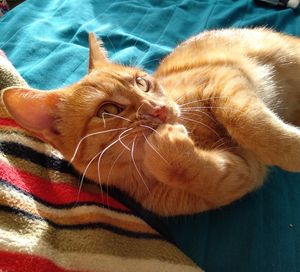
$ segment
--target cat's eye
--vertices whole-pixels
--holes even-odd
[[[119,106],[115,104],[111,103],[104,103],[99,109],[97,113],[97,116],[103,118],[111,118],[117,115],[123,111],[123,109]]]
[[[146,79],[142,77],[136,77],[136,83],[137,85],[142,91],[147,92],[149,91],[151,86],[150,82]]]

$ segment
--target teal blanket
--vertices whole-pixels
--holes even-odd
[[[130,0],[126,1],[116,0],[88,0],[84,1],[64,0],[28,0],[0,19],[0,48],[4,50],[18,70],[31,86],[43,89],[50,89],[67,85],[81,78],[87,71],[87,33],[93,31],[102,38],[111,58],[122,63],[142,66],[150,72],[154,70],[161,58],[169,52],[181,41],[206,29],[225,27],[266,26],[288,33],[300,36],[300,10],[282,9],[257,4],[248,0],[163,0]],[[163,233],[205,270],[210,272],[217,271],[243,272],[264,271],[300,271],[300,174],[292,174],[273,167],[270,172],[265,185],[259,190],[228,206],[218,210],[191,216],[168,218],[160,218],[144,211],[130,200],[130,205],[153,226]]]

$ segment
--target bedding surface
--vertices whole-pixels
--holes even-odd
[[[87,71],[87,58],[88,54],[87,33],[93,31],[102,38],[112,60],[127,64],[140,65],[150,72],[154,70],[161,58],[168,53],[180,42],[191,36],[207,29],[227,27],[266,26],[288,33],[300,36],[300,10],[280,9],[246,0],[179,0],[149,0],[145,1],[135,0],[122,1],[118,0],[87,1],[57,0],[48,1],[28,0],[0,18],[0,48],[5,52],[21,74],[32,87],[46,90],[68,85],[84,76]],[[119,194],[119,199],[168,239],[175,243],[180,249],[206,271],[300,271],[300,174],[288,173],[276,168],[271,168],[265,185],[261,189],[224,208],[206,213],[181,217],[161,218],[145,211],[131,200]]]

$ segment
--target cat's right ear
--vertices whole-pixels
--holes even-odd
[[[57,121],[59,121],[60,117],[58,113],[58,105],[60,98],[56,91],[40,91],[27,88],[11,87],[6,89],[2,90],[2,101],[8,112],[16,122],[26,129],[30,131],[38,137],[57,147],[59,146],[60,134],[57,128]]]
[[[103,42],[99,39],[97,39],[96,35],[93,33],[89,33],[89,72],[98,67],[100,67],[110,62],[108,60],[106,51],[103,46]]]

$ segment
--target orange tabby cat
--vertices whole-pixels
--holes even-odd
[[[162,215],[183,214],[208,210],[228,204],[260,186],[266,173],[266,165],[276,165],[289,171],[300,171],[300,130],[289,124],[300,125],[300,39],[260,28],[252,29],[229,29],[205,32],[184,42],[163,60],[152,77],[138,68],[127,67],[110,62],[92,33],[90,37],[90,56],[89,73],[83,79],[69,87],[47,92],[29,89],[11,88],[5,90],[2,97],[8,111],[18,123],[59,150],[83,174],[96,182],[114,185],[127,192],[146,208]]]

